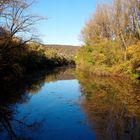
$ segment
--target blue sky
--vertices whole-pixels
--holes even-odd
[[[33,9],[34,13],[37,13],[38,15],[47,16],[48,18],[48,20],[42,23],[37,26],[40,36],[41,39],[44,43],[49,44],[64,44],[77,45],[81,44],[79,37],[81,29],[84,27],[85,23],[89,18],[91,15],[95,10],[97,2],[99,2],[99,0],[37,0],[37,3],[34,5]]]

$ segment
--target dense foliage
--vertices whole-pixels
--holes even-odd
[[[14,47],[8,51],[7,50],[5,55],[5,53],[1,53],[0,62],[0,78],[7,80],[9,79],[6,78],[10,78],[9,81],[12,78],[16,76],[17,77],[23,77],[25,73],[30,73],[45,69],[47,68],[48,69],[59,66],[62,66],[74,64],[74,63],[73,59],[71,59],[65,58],[65,57],[58,54],[56,49],[53,49],[53,52],[51,48],[44,47],[38,43],[32,42],[30,42],[26,44],[19,47],[14,48]],[[11,46],[17,46],[17,42],[13,42],[15,41],[11,42]]]
[[[14,76],[14,78],[23,77],[26,73],[30,73],[47,68],[49,69],[55,66],[62,66],[72,64],[74,64],[73,58],[69,58],[61,55],[58,53],[57,49],[53,49],[53,51],[47,47],[46,47],[39,43],[37,43],[37,39],[36,38],[35,39],[33,34],[34,24],[45,19],[42,17],[33,15],[29,12],[29,8],[32,6],[32,2],[27,0],[4,0],[0,1],[0,21],[1,19],[0,26],[0,80],[11,80]]]
[[[126,75],[128,76],[133,75],[136,77],[138,77],[140,73],[140,54],[139,56],[140,48],[140,1],[138,0],[113,0],[113,3],[109,4],[102,4],[98,5],[96,11],[91,18],[87,23],[81,34],[83,40],[85,44],[79,51],[77,55],[77,63],[78,67],[83,68],[87,68],[91,71],[97,74],[102,75]]]

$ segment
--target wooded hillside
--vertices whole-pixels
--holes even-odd
[[[65,58],[74,60],[75,57],[79,48],[80,48],[80,46],[76,46],[66,45],[55,45],[51,44],[53,45],[48,44],[47,45],[43,45],[43,46],[46,50],[46,53],[49,55],[57,55]]]

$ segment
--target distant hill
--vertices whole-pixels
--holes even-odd
[[[59,48],[61,47],[64,48],[62,47],[66,48],[64,47],[72,48],[70,47],[74,48],[72,47],[77,48],[81,47],[80,46],[68,45],[64,45],[52,44],[46,44],[43,46],[52,47]]]
[[[80,46],[65,45],[57,45],[53,44],[49,45],[51,44],[47,44],[42,46],[45,47],[46,51],[51,52],[55,52],[56,54],[65,58],[68,58],[73,59],[75,56],[77,52],[78,48],[80,48]]]

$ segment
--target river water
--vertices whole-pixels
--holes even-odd
[[[118,78],[106,78],[96,77],[85,72],[77,71],[73,68],[60,68],[49,72],[43,72],[40,74],[35,74],[27,76],[26,80],[17,81],[12,83],[6,83],[6,85],[3,85],[3,92],[1,96],[0,103],[0,140],[62,140],[140,140],[140,92],[139,83],[126,80]]]

